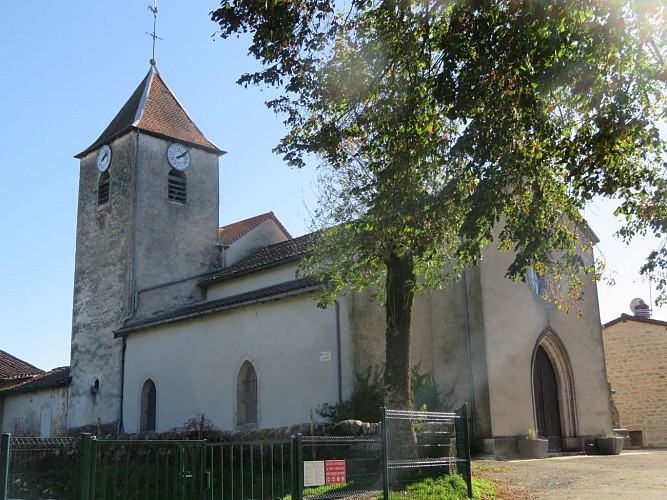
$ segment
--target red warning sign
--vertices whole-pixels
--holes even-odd
[[[345,460],[325,460],[325,480],[327,485],[334,484],[342,484],[346,483],[346,465]]]

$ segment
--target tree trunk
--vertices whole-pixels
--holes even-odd
[[[399,256],[392,251],[385,263],[387,268],[386,287],[386,339],[385,382],[387,399],[386,404],[389,409],[411,409],[412,400],[410,382],[411,334],[415,278],[413,261],[411,255]]]
[[[386,351],[385,372],[386,406],[391,409],[408,410],[412,409],[412,400],[410,383],[411,331],[415,281],[413,261],[410,255],[399,257],[393,251],[386,261],[387,270],[386,285]],[[388,453],[391,460],[414,458],[416,454],[416,436],[411,420],[396,419],[388,423],[389,448]]]

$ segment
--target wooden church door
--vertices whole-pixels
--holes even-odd
[[[562,434],[561,429],[560,414],[557,379],[550,359],[545,350],[540,345],[537,350],[533,367],[533,379],[535,410],[537,423],[537,429],[539,437],[545,437],[549,439],[549,450],[560,450],[562,446],[561,440]]]

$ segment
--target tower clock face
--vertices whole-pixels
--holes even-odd
[[[170,145],[167,151],[167,158],[170,165],[174,168],[178,170],[184,170],[188,168],[190,164],[191,160],[190,153],[188,149],[180,143],[175,143]]]
[[[97,156],[96,165],[99,172],[103,172],[109,167],[111,160],[111,149],[109,145],[105,145],[100,148]]]

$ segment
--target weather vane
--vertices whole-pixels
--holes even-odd
[[[146,34],[150,36],[153,40],[152,45],[152,55],[151,64],[155,65],[155,40],[163,40],[156,35],[156,24],[158,9],[157,0],[154,0],[153,6],[148,5],[148,9],[154,14],[153,32],[151,33],[146,32]]]

